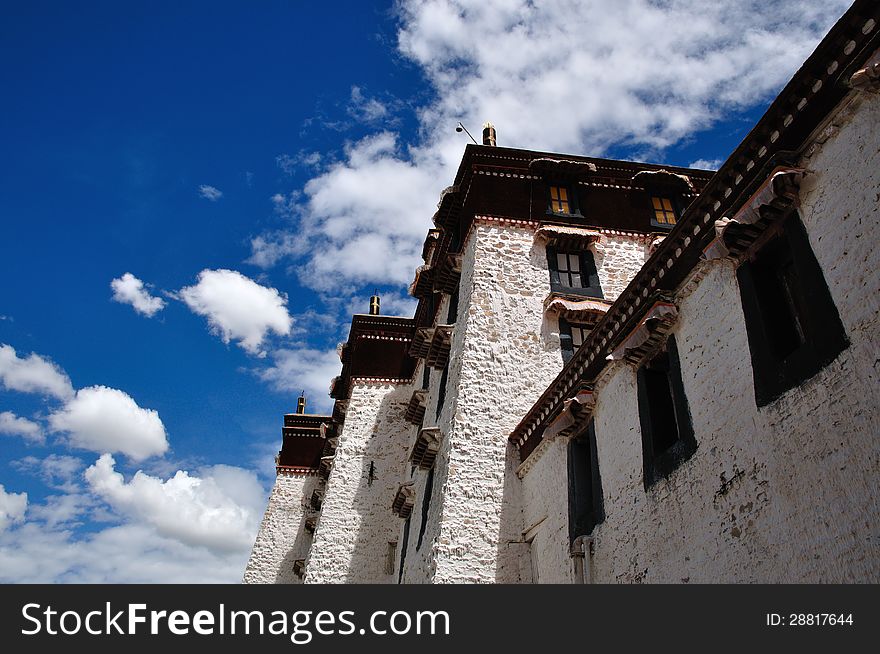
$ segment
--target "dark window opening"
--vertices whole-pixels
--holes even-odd
[[[423,365],[422,385],[421,389],[428,389],[430,380],[430,372],[431,368],[425,362]]]
[[[433,465],[428,472],[423,497],[421,513],[421,522],[420,524],[416,550],[419,551],[422,545],[423,539],[427,525],[428,514],[430,506],[431,498],[433,492],[434,472]]]
[[[411,516],[405,520],[403,539],[402,542],[398,576],[398,584],[402,584],[402,578],[404,570],[404,565],[407,552],[411,521]]]
[[[756,403],[760,407],[768,404],[787,391],[813,376],[837,357],[848,345],[847,337],[820,266],[810,246],[807,233],[797,214],[793,213],[780,224],[777,232],[737,272],[752,363]]]
[[[570,323],[561,317],[559,321],[560,335],[560,342],[563,361],[565,364],[570,360],[586,339],[592,328],[588,325],[574,323]]]
[[[446,324],[455,324],[457,317],[458,309],[459,293],[457,288],[454,293],[450,295],[450,301],[446,320]]]
[[[681,377],[680,365],[674,337],[670,336],[664,350],[642,366],[637,372],[638,399],[644,458],[644,484],[646,489],[658,480],[666,477],[681,463],[692,455],[697,447]]]
[[[594,422],[591,421],[586,431],[581,437],[574,439],[569,443],[568,454],[569,523],[569,534],[572,541],[577,537],[591,534],[595,526],[604,521],[604,512],[601,482],[599,470]]]
[[[439,384],[437,405],[436,410],[435,420],[439,422],[440,415],[444,406],[446,397],[446,390],[449,368],[448,361],[443,370]]]
[[[580,251],[561,250],[554,247],[547,247],[547,253],[551,284],[551,290],[555,292],[600,298],[604,298],[593,254],[590,250]]]

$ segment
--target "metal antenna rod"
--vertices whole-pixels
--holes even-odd
[[[455,131],[459,132],[464,131],[471,139],[474,143],[475,144],[479,145],[479,144],[467,129],[465,128],[463,124],[459,121]]]

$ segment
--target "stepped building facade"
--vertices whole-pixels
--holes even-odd
[[[843,16],[718,172],[498,147],[488,124],[481,145],[468,145],[453,183],[442,193],[410,291],[419,301],[414,317],[380,316],[377,297],[369,314],[354,316],[348,340],[340,349],[341,373],[332,383],[332,415],[286,414],[277,477],[244,577],[248,583],[880,582],[880,540],[877,481],[880,470],[880,274],[880,62],[877,2],[859,1]]]

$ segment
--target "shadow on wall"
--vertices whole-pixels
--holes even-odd
[[[296,537],[293,544],[280,562],[277,569],[274,583],[278,584],[289,583],[290,578],[294,579],[294,583],[302,583],[302,578],[297,576],[294,571],[295,561],[307,558],[312,541],[312,535],[305,530],[305,523],[311,517],[317,515],[317,511],[311,508],[311,496],[315,489],[321,487],[321,477],[308,477],[302,487],[302,495],[299,499],[303,506],[294,506],[290,510],[301,514],[300,521],[296,528]]]
[[[522,483],[515,472],[519,462],[519,456],[513,443],[506,442],[504,480],[498,538],[495,578],[496,583],[531,583],[530,545],[524,541],[522,502]]]
[[[375,421],[369,430],[370,435],[363,446],[349,453],[347,461],[340,460],[344,469],[336,470],[336,462],[332,474],[358,475],[357,486],[347,507],[335,507],[336,511],[345,510],[356,514],[357,518],[353,536],[335,535],[346,543],[341,549],[349,554],[348,566],[341,577],[333,580],[343,583],[396,583],[399,551],[394,554],[394,565],[389,573],[386,569],[389,552],[389,542],[398,542],[403,521],[392,512],[392,505],[399,483],[408,477],[408,451],[411,433],[404,418],[407,403],[400,399],[400,390],[396,389],[385,394],[379,405]],[[336,515],[340,522],[338,528],[355,523]],[[343,447],[352,448],[350,443],[339,442]],[[339,488],[330,490],[338,497]]]

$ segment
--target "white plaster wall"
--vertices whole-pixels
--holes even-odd
[[[412,391],[412,385],[353,380],[350,400],[342,429],[311,551],[306,564],[305,583],[397,583],[397,575],[385,573],[388,542],[398,540],[401,520],[392,513],[391,505],[406,468],[411,424],[404,420],[404,413]],[[373,461],[376,478],[369,484],[369,466]]]
[[[532,578],[532,583],[571,583],[573,569],[569,551],[567,443],[567,439],[555,439],[542,446],[543,453],[536,453],[538,458],[522,479],[522,494],[524,530],[531,541],[530,555],[533,559],[533,569],[538,579]]]
[[[533,229],[481,223],[474,228],[465,245],[457,326],[453,337],[447,406],[441,419],[446,435],[435,482],[443,485],[442,517],[435,547],[436,558],[434,582],[504,582],[520,580],[523,548],[507,542],[522,540],[522,519],[518,480],[513,472],[516,457],[507,451],[507,436],[561,368],[558,334],[553,338],[543,317],[542,303],[550,289],[544,245],[535,242]]]
[[[323,480],[317,475],[277,475],[244,575],[243,583],[301,583],[302,579],[293,572],[294,561],[306,558],[312,537],[304,529],[305,520],[316,513],[308,505],[314,489],[323,485]]]
[[[599,243],[590,248],[593,252],[597,270],[605,299],[612,301],[616,299],[641,268],[649,256],[649,246],[655,236],[649,235],[603,233]]]
[[[749,350],[733,263],[724,260],[707,265],[705,276],[690,294],[680,299],[680,318],[674,330],[698,448],[695,454],[667,478],[645,491],[642,484],[642,457],[634,369],[617,363],[599,389],[595,420],[607,520],[596,529],[593,576],[599,582],[855,582],[880,580],[877,480],[880,469],[880,387],[877,382],[880,254],[876,251],[880,160],[880,103],[875,96],[865,101],[854,115],[840,118],[837,132],[804,163],[810,169],[802,186],[802,215],[814,250],[852,345],[817,375],[760,410],[755,405]]]

